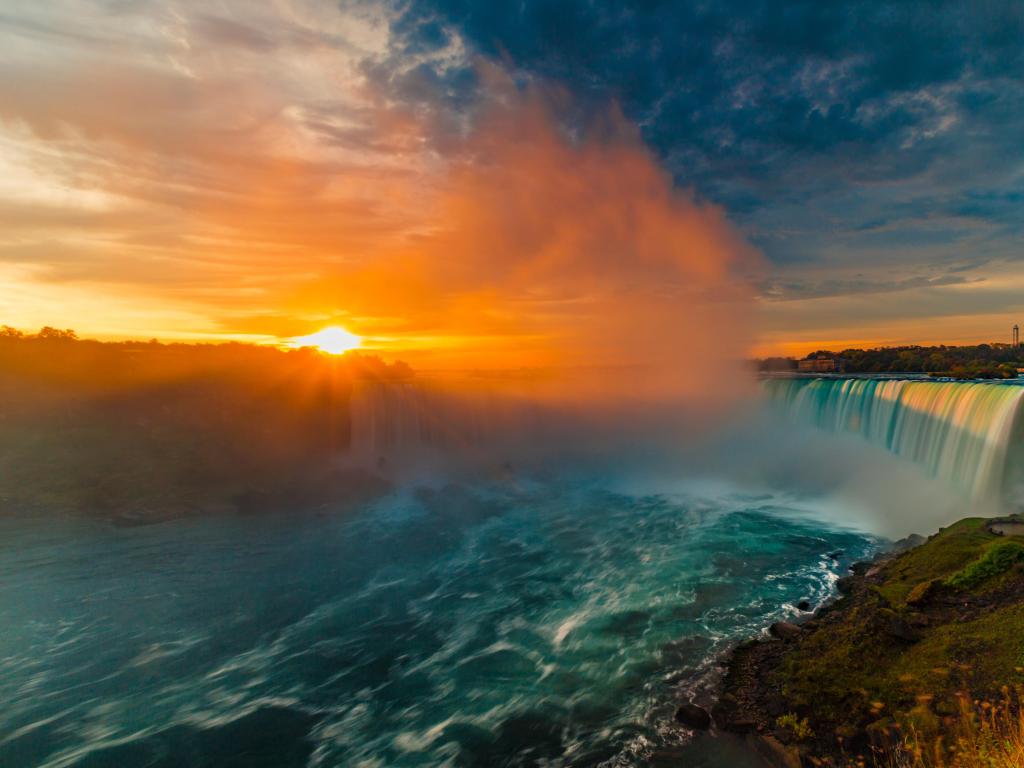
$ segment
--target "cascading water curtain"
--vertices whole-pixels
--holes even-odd
[[[995,495],[1001,491],[1013,426],[1024,392],[1024,386],[998,383],[857,379],[769,379],[763,385],[768,398],[794,419],[829,431],[859,434],[872,443],[919,464],[931,475],[946,480],[977,498]]]

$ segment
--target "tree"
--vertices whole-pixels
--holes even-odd
[[[1003,378],[1009,379],[1018,377],[1017,369],[1015,365],[1003,363],[999,368]]]
[[[48,326],[44,326],[35,337],[42,340],[50,340],[73,341],[78,339],[76,332],[70,329],[61,330]]]

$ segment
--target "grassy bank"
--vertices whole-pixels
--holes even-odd
[[[962,520],[909,551],[873,564],[863,564],[839,584],[844,595],[795,631],[781,633],[786,639],[760,640],[740,647],[732,660],[715,718],[727,729],[746,732],[779,764],[942,766],[1021,766],[1020,688],[1024,683],[1024,536],[995,534],[981,518]]]

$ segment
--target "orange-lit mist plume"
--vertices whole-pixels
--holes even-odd
[[[73,481],[61,499],[89,508],[97,476],[110,486],[106,507],[129,505],[148,488],[189,488],[196,499],[248,500],[252,485],[264,501],[300,489],[354,485],[351,476],[335,476],[335,460],[351,457],[390,479],[402,476],[403,456],[418,471],[424,454],[494,468],[529,460],[543,467],[555,453],[637,454],[641,442],[677,445],[687,431],[678,413],[712,414],[751,384],[739,371],[749,345],[751,296],[746,280],[759,258],[727,222],[724,212],[680,190],[615,109],[579,136],[557,120],[566,96],[536,87],[521,93],[500,70],[483,69],[492,100],[469,135],[449,145],[441,168],[375,169],[355,179],[321,166],[275,162],[259,141],[220,144],[201,166],[222,192],[210,194],[197,179],[176,208],[190,237],[172,241],[174,259],[127,261],[117,252],[92,265],[109,281],[120,278],[136,307],[158,297],[182,297],[223,332],[312,345],[335,353],[354,347],[416,368],[414,380],[400,365],[363,375],[357,361],[250,347],[200,350],[134,346],[95,352],[127,361],[116,397],[95,394],[96,407],[134,408],[126,433],[104,439],[110,453],[71,452],[60,472]],[[92,404],[64,421],[44,419],[55,446],[95,417]],[[12,356],[51,352],[49,340],[9,341]],[[130,371],[152,357],[154,376],[167,368],[167,380],[139,382]],[[163,420],[152,421],[148,412],[163,402],[175,402],[190,421],[165,408]],[[156,238],[141,219],[123,222],[123,233]],[[48,489],[47,479],[25,476],[19,487]],[[167,466],[166,484],[147,482],[155,466]],[[25,407],[32,420],[61,409]],[[117,180],[99,174],[94,183],[118,191]],[[22,467],[43,466],[34,452],[23,457]],[[66,352],[60,352],[57,374],[70,368]],[[60,348],[88,349],[68,340]],[[74,370],[111,370],[111,364]]]
[[[535,91],[522,95],[492,72],[501,94],[429,205],[429,228],[355,266],[311,282],[290,299],[295,307],[339,306],[352,315],[388,319],[364,326],[360,335],[395,338],[395,354],[422,368],[502,369],[539,368],[572,385],[570,395],[599,394],[684,398],[724,394],[722,384],[747,351],[749,292],[742,273],[756,263],[756,256],[730,226],[720,208],[696,203],[690,194],[675,189],[670,178],[620,117],[609,115],[597,137],[574,142],[550,116],[550,98]]]

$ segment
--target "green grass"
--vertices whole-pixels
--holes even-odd
[[[980,557],[989,546],[1005,540],[985,529],[985,518],[966,518],[946,528],[923,545],[907,552],[885,567],[885,582],[879,589],[880,594],[892,604],[903,603],[915,588],[932,581],[945,579]]]
[[[999,537],[987,531],[984,519],[970,518],[953,525],[919,547],[881,566],[880,582],[860,598],[847,598],[834,615],[838,618],[810,634],[788,654],[773,676],[795,718],[809,717],[809,727],[820,736],[881,732],[895,725],[921,733],[945,727],[944,722],[958,713],[963,690],[981,698],[998,696],[1003,686],[1024,685],[1024,603],[1010,599],[985,606],[972,614],[958,611],[957,603],[925,609],[913,604],[931,582],[940,582],[962,591],[966,600],[1019,580],[1024,584],[1024,537]],[[916,643],[902,640],[891,631],[894,620],[918,625],[921,637]]]
[[[989,546],[984,553],[977,559],[945,580],[944,584],[957,589],[972,589],[997,576],[1003,575],[1019,563],[1024,562],[1024,545],[1014,539]]]

